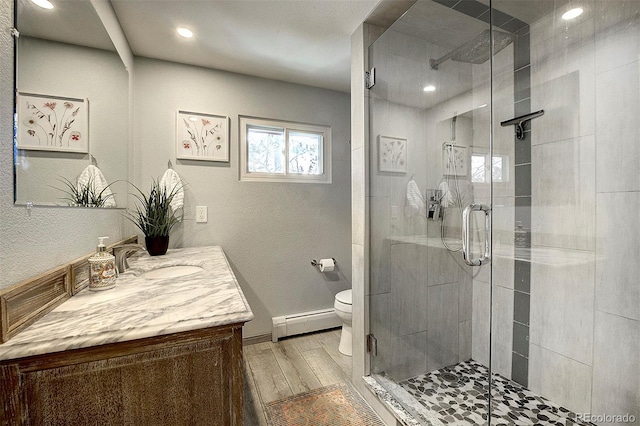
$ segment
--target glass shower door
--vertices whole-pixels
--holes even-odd
[[[617,0],[474,1],[419,0],[369,48],[370,67],[375,68],[375,85],[368,91],[370,127],[369,174],[370,252],[369,313],[370,329],[377,342],[377,352],[370,357],[370,374],[422,424],[640,424],[640,273],[637,255],[640,250],[640,178],[640,140],[634,125],[640,112],[640,1]],[[479,262],[489,244],[490,262]],[[467,254],[461,252],[466,238]]]
[[[369,50],[369,66],[375,69],[375,85],[368,91],[370,124],[369,206],[370,216],[370,329],[377,343],[377,353],[370,358],[372,376],[386,388],[419,420],[436,424],[436,418],[451,422],[462,419],[478,424],[486,420],[488,414],[491,265],[469,267],[463,256],[463,210],[470,204],[483,205],[490,211],[492,170],[507,179],[510,172],[508,159],[492,158],[490,144],[491,114],[491,35],[489,24],[433,1],[422,0],[411,7],[406,14],[376,40]],[[478,208],[469,214],[468,261],[482,258],[489,235],[485,212]],[[447,395],[459,395],[462,405],[453,408]],[[512,43],[508,37],[501,40],[503,49]]]

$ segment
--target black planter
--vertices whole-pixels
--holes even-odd
[[[157,237],[145,237],[145,242],[148,254],[152,256],[164,255],[167,251],[169,243],[169,236],[159,236]]]

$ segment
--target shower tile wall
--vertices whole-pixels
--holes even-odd
[[[640,2],[600,2],[595,13],[599,18],[596,22],[595,88],[596,92],[596,169],[598,173],[596,184],[596,242],[595,301],[592,411],[597,412],[630,412],[640,419],[640,262],[631,258],[640,245],[640,225],[638,219],[640,204],[640,138],[637,129],[637,119],[640,115],[640,65],[639,61],[640,43]]]
[[[639,100],[640,2],[626,1],[586,2],[584,14],[574,22],[564,22],[555,13],[531,25],[531,110],[545,109],[545,115],[533,121],[531,156],[532,193],[532,247],[530,297],[529,389],[577,412],[640,415],[640,270],[637,259],[637,249],[640,245],[640,140],[636,127],[640,109]],[[516,273],[516,288],[522,274]]]
[[[514,195],[518,181],[516,169],[514,137],[512,128],[493,127],[493,156],[503,158],[508,166],[504,172],[504,181],[493,183],[493,250],[492,263],[469,270],[473,277],[473,345],[472,358],[486,366],[489,366],[489,340],[491,337],[491,355],[492,371],[510,379],[513,360],[512,350],[514,307],[514,211],[517,199]],[[516,78],[514,74],[514,49],[509,47],[496,54],[493,59],[493,121],[498,122],[512,118],[515,114],[514,97],[514,89]],[[474,113],[473,128],[473,153],[489,153],[491,117],[488,108],[481,108]],[[489,88],[491,73],[490,63],[473,66],[474,88],[487,88],[486,98],[482,98],[480,103],[491,103]],[[473,190],[475,203],[491,203],[491,190],[489,183],[474,183]],[[484,225],[480,220],[472,224],[472,229],[484,230]],[[489,331],[489,308],[492,314],[491,329]],[[490,283],[493,282],[492,295]]]
[[[513,136],[515,167],[515,200],[514,225],[521,228],[521,232],[527,232],[524,241],[520,240],[514,250],[514,257],[512,275],[514,286],[514,294],[513,303],[514,315],[512,325],[512,349],[511,378],[518,383],[526,387],[528,386],[530,324],[530,259],[531,237],[531,200],[532,188],[531,165],[531,137],[530,124],[522,139]],[[528,25],[518,30],[514,44],[514,116],[520,116],[532,112],[531,103],[530,30]]]
[[[640,2],[611,2],[599,2],[595,12],[596,20],[595,94],[596,100],[596,157],[595,166],[598,173],[596,181],[596,238],[595,299],[592,412],[628,412],[640,419],[640,263],[629,259],[629,255],[640,248],[640,224],[638,220],[640,205],[640,138],[636,126],[640,111]]]
[[[415,211],[407,205],[406,194],[407,183],[414,179],[422,192],[438,186],[441,178],[441,140],[436,137],[436,123],[445,118],[445,112],[430,116],[424,104],[425,94],[409,83],[405,89],[406,81],[422,83],[421,78],[430,58],[442,56],[446,51],[417,38],[390,30],[377,41],[371,55],[376,67],[376,89],[370,92],[372,113],[377,119],[371,124],[370,200],[371,328],[378,341],[378,355],[372,358],[372,372],[384,372],[396,380],[402,380],[471,358],[471,280],[463,271],[459,253],[453,254],[446,250],[440,240],[440,222],[426,219],[426,210]],[[379,135],[407,138],[407,174],[394,174],[377,172]],[[453,76],[444,72],[439,75],[444,99],[453,96],[446,90],[454,90],[470,77],[470,66]],[[388,93],[400,93],[398,99],[388,99]],[[393,76],[405,75],[402,81],[394,81]]]

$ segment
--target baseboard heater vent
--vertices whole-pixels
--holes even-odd
[[[337,317],[333,308],[326,309],[277,317],[272,317],[272,342],[277,342],[279,338],[328,329],[342,326],[341,320]]]

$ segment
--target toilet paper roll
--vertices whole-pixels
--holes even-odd
[[[330,272],[334,270],[335,264],[334,260],[331,258],[327,258],[329,259],[321,259],[319,263],[319,267],[321,272]]]

